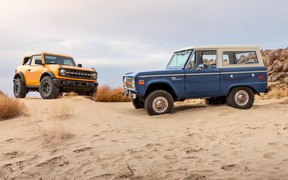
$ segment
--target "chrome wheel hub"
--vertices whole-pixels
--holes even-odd
[[[154,99],[152,105],[153,110],[158,113],[162,113],[166,111],[168,107],[168,100],[167,102],[166,98],[162,97],[158,97]]]
[[[235,101],[239,106],[243,106],[247,104],[249,100],[249,96],[247,92],[243,90],[238,91],[235,95]]]

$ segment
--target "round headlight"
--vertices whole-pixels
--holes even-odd
[[[65,76],[66,74],[66,70],[65,69],[61,69],[59,72],[60,75]]]
[[[97,73],[95,72],[91,74],[91,75],[93,79],[97,79]]]

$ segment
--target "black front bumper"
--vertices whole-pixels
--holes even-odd
[[[63,80],[64,79],[53,79],[54,82],[57,87],[62,89],[65,92],[73,91],[78,92],[89,92],[93,90],[97,89],[98,85],[98,83],[94,83],[81,81]]]

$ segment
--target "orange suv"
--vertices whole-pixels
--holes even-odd
[[[50,53],[42,52],[44,53],[24,57],[22,65],[15,70],[14,83],[13,91],[16,98],[25,98],[27,93],[30,91],[38,91],[43,99],[53,99],[58,97],[64,93],[62,92],[68,92],[73,91],[81,95],[95,96],[97,92],[98,83],[97,82],[97,71],[93,68],[82,68],[81,64],[76,65],[72,57],[68,56]]]

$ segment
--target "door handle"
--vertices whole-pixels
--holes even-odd
[[[29,69],[26,71],[31,71],[31,69]]]
[[[219,69],[213,69],[214,72],[219,72]]]

